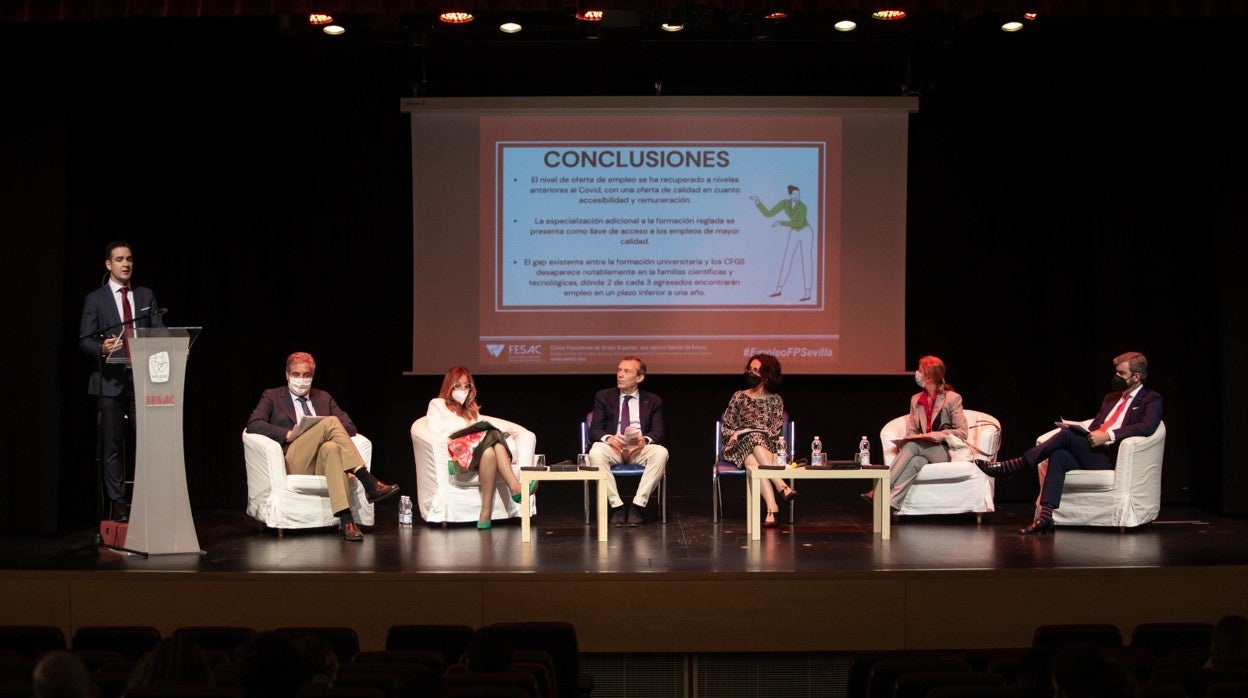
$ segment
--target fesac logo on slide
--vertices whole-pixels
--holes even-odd
[[[822,242],[822,171],[825,143],[682,143],[498,144],[500,198],[496,228],[497,260],[502,282],[498,310],[638,306],[720,309],[735,306],[820,306],[825,272],[819,263]]]

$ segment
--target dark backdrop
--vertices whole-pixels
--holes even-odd
[[[445,51],[393,41],[328,42],[279,34],[268,20],[161,21],[0,25],[0,181],[10,269],[16,270],[6,353],[14,383],[6,500],[0,529],[54,532],[93,521],[94,404],[84,393],[90,362],[75,349],[81,298],[102,280],[103,244],[119,237],[133,243],[138,283],[154,288],[170,324],[206,327],[192,351],[186,406],[186,464],[193,507],[243,509],[246,490],[239,433],[261,390],[282,383],[282,360],[291,350],[310,350],[318,360],[317,386],[332,391],[375,444],[374,470],[414,492],[409,426],[436,392],[441,377],[406,376],[412,312],[408,125],[398,100],[419,94],[646,94],[661,75],[665,94],[921,94],[920,110],[911,120],[908,220],[908,249],[897,276],[907,284],[907,361],[929,352],[943,357],[968,407],[993,413],[1004,423],[1004,455],[1015,455],[1058,417],[1088,418],[1108,389],[1113,355],[1132,348],[1148,354],[1168,425],[1163,501],[1241,514],[1248,510],[1248,491],[1232,427],[1247,417],[1238,396],[1245,286],[1245,23],[1083,21],[1023,37],[985,33],[855,49],[862,64],[878,49],[882,59],[864,85],[811,42],[636,45],[448,46]],[[794,376],[782,390],[799,427],[799,452],[817,431],[833,456],[848,455],[863,432],[877,442],[881,424],[903,412],[914,386],[905,376]],[[737,376],[668,376],[654,365],[646,386],[664,396],[670,437],[672,494],[681,507],[708,507],[713,422],[740,381]],[[478,377],[485,410],[529,425],[548,457],[562,460],[578,451],[576,424],[611,375]],[[1035,481],[1018,477],[997,488],[1002,501],[1035,498]],[[476,273],[447,262],[448,282]],[[438,327],[429,327],[418,341],[438,342]]]

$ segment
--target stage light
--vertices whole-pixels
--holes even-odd
[[[575,17],[578,20],[588,22],[601,22],[603,18],[603,10],[584,10],[576,12]]]
[[[346,30],[343,26],[331,23],[324,26],[322,30],[326,35],[337,36],[344,34]]]
[[[462,11],[448,11],[439,14],[439,20],[445,23],[452,24],[463,24],[473,21],[474,17],[471,13]]]
[[[673,33],[681,31],[685,29],[689,18],[689,14],[686,9],[682,7],[671,9],[667,14],[666,19],[659,24],[659,28],[665,32]]]
[[[785,19],[789,17],[789,13],[782,11],[776,11],[767,14],[763,16],[763,19],[768,20],[778,20]]]
[[[311,13],[308,17],[309,24],[316,26],[320,26],[327,25],[333,22],[333,18],[332,15],[320,13]]]
[[[1032,21],[1037,20],[1038,14],[1033,12],[1023,13],[1023,18],[1028,21]]]
[[[499,27],[500,31],[510,34],[518,33],[522,30],[522,26],[518,23],[514,22],[504,22]]]
[[[834,24],[834,28],[838,31],[843,32],[847,32],[855,30],[858,26],[856,22],[847,19],[839,21]]]
[[[1005,32],[1016,32],[1021,30],[1024,26],[1022,22],[1015,20],[1005,22],[1001,26],[1001,30]]]
[[[904,19],[907,13],[903,10],[897,9],[883,9],[873,12],[871,15],[873,19],[885,21],[892,21]]]

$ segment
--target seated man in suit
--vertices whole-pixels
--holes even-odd
[[[365,488],[369,501],[375,502],[396,494],[400,487],[379,482],[364,465],[364,460],[351,438],[358,432],[349,416],[339,406],[329,393],[311,388],[316,363],[309,353],[294,352],[286,360],[286,385],[264,391],[257,406],[250,415],[246,429],[250,433],[262,434],[282,444],[287,473],[325,475],[333,514],[338,517],[343,538],[349,541],[362,541],[364,537],[352,517],[347,498],[348,475],[354,475]],[[296,427],[305,416],[325,416],[314,425],[300,432]]]
[[[651,493],[660,482],[669,456],[667,449],[660,444],[664,437],[662,402],[658,395],[638,389],[646,375],[646,366],[639,358],[630,356],[621,360],[616,369],[616,388],[602,390],[596,393],[589,430],[589,438],[595,442],[588,453],[590,464],[606,470],[608,501],[611,508],[610,523],[615,526],[644,524],[644,510]],[[626,510],[610,466],[621,463],[639,463],[645,467],[630,508]]]
[[[1127,352],[1114,358],[1115,374],[1113,381],[1114,391],[1106,396],[1086,435],[1069,427],[1064,427],[1044,442],[1024,452],[1022,456],[994,463],[976,462],[985,473],[993,477],[1007,476],[1024,467],[1033,468],[1048,458],[1049,464],[1042,486],[1040,509],[1032,523],[1018,532],[1026,535],[1043,534],[1053,531],[1052,511],[1059,506],[1066,473],[1070,470],[1106,470],[1115,468],[1118,445],[1124,438],[1139,436],[1151,436],[1158,428],[1162,418],[1162,395],[1143,386],[1148,374],[1147,358],[1139,352]]]

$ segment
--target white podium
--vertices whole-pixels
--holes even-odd
[[[184,385],[189,348],[201,329],[196,327],[136,328],[134,337],[128,340],[136,401],[136,445],[135,478],[129,523],[125,543],[127,549],[149,554],[201,553],[190,509],[186,480],[183,434]]]

